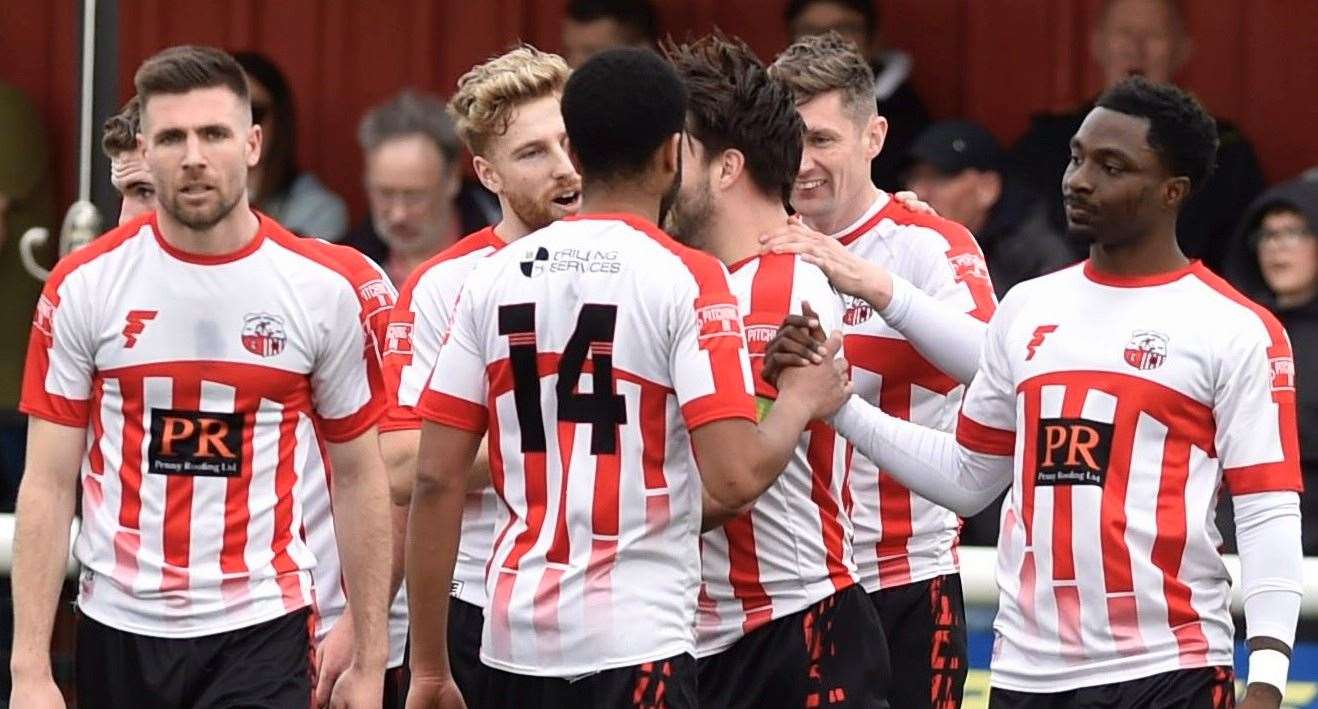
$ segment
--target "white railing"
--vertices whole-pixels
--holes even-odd
[[[990,547],[962,546],[959,551],[962,581],[966,604],[976,606],[995,606],[998,598],[998,591],[994,577],[996,564],[996,550]],[[1306,557],[1303,562],[1304,595],[1301,608],[1301,616],[1311,618],[1318,617],[1318,557]],[[0,573],[7,576],[12,566],[15,519],[13,514],[0,514]],[[1235,612],[1240,612],[1240,566],[1238,556],[1226,555],[1226,564],[1232,579],[1232,607]],[[77,565],[70,553],[67,569],[68,574],[71,578],[77,572]],[[71,529],[70,540],[76,538],[78,523],[76,519]]]

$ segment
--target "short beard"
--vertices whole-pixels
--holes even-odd
[[[227,217],[235,209],[240,199],[236,196],[228,202],[220,201],[214,210],[189,213],[182,206],[180,202],[181,192],[175,191],[168,200],[159,200],[159,206],[175,220],[192,231],[204,232],[209,230]]]
[[[681,196],[669,211],[666,225],[669,231],[679,242],[696,249],[706,250],[709,243],[708,232],[713,212],[712,193],[707,184],[700,187],[695,194]]]
[[[552,207],[534,198],[511,192],[507,192],[503,195],[507,198],[510,209],[514,214],[530,232],[538,231],[557,220],[552,211]]]

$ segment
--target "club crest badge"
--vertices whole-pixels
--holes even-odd
[[[1133,332],[1132,338],[1124,350],[1124,360],[1131,366],[1140,370],[1149,370],[1161,367],[1167,357],[1168,339],[1166,335],[1155,331],[1147,330]]]
[[[284,349],[287,340],[282,317],[265,313],[246,314],[241,336],[241,340],[245,349],[253,354],[263,357],[270,357],[280,354]]]

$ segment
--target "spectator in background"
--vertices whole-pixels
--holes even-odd
[[[1273,187],[1260,196],[1250,207],[1241,223],[1239,241],[1250,245],[1255,251],[1252,278],[1263,286],[1251,294],[1274,313],[1288,332],[1293,349],[1302,468],[1307,489],[1318,487],[1318,234],[1318,182],[1298,179]],[[1318,494],[1301,495],[1304,554],[1318,556]]]
[[[650,0],[572,0],[568,3],[562,29],[563,55],[570,67],[575,69],[596,53],[613,47],[628,46],[654,48],[658,38],[658,24],[655,10]]]
[[[348,228],[348,215],[344,200],[329,190],[313,173],[300,170],[296,161],[296,115],[292,92],[286,77],[268,57],[256,52],[235,52],[234,56],[246,74],[251,95],[253,122],[261,126],[263,137],[260,161],[248,174],[248,194],[253,206],[296,234],[338,241]]]
[[[932,125],[917,137],[910,150],[906,186],[933,207],[940,215],[961,223],[975,235],[984,253],[996,292],[1000,298],[1016,283],[1045,274],[1080,260],[1080,255],[1051,224],[1048,214],[1048,203],[1005,169],[1005,157],[996,139],[981,125],[967,121],[944,121]]]
[[[882,151],[871,164],[872,178],[876,186],[891,193],[900,189],[902,161],[914,139],[930,122],[929,114],[910,81],[913,65],[910,54],[883,46],[879,11],[870,0],[789,0],[784,16],[792,43],[803,36],[835,31],[856,45],[869,60],[875,75],[875,91],[878,113],[888,120],[888,131]]]
[[[110,180],[112,185],[121,196],[121,207],[117,223],[121,225],[144,213],[157,210],[155,185],[145,161],[144,153],[136,138],[140,128],[140,104],[137,97],[132,97],[119,112],[107,119],[103,127],[101,146],[111,165]]]
[[[1234,244],[1232,237],[1241,214],[1265,185],[1254,150],[1237,127],[1217,118],[1220,141],[1217,168],[1205,184],[1189,199],[1178,220],[1177,238],[1183,252],[1191,258],[1198,258],[1216,272],[1224,274],[1245,291],[1250,285],[1237,280],[1241,267],[1253,259],[1246,244]],[[1191,54],[1191,46],[1182,12],[1175,0],[1106,0],[1090,39],[1093,57],[1103,71],[1107,88],[1130,76],[1139,74],[1154,82],[1169,83]],[[1014,155],[1025,174],[1042,194],[1053,196],[1051,214],[1054,224],[1061,230],[1066,225],[1059,187],[1070,153],[1069,142],[1094,104],[1090,101],[1067,114],[1035,116],[1029,129],[1014,148]]]
[[[499,220],[498,204],[480,186],[464,185],[460,162],[460,141],[440,98],[406,90],[387,102],[370,110],[359,125],[358,140],[364,154],[366,187],[371,217],[348,234],[344,241],[383,266],[393,283],[403,283],[411,272],[424,261],[464,236]]]
[[[24,270],[19,253],[19,241],[30,227],[54,227],[54,209],[47,138],[42,119],[27,97],[15,87],[0,83],[0,510],[12,511],[19,478],[23,468],[26,437],[26,418],[16,412],[32,315],[43,284]],[[46,253],[39,254],[47,267],[55,260],[58,233],[52,233]]]

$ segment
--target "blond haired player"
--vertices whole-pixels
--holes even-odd
[[[396,580],[401,577],[401,543],[415,471],[420,422],[413,409],[426,385],[448,327],[457,295],[468,272],[483,258],[505,245],[579,209],[580,179],[568,157],[559,100],[570,69],[559,56],[523,46],[471,68],[461,79],[448,108],[473,158],[473,166],[481,182],[499,197],[503,218],[498,224],[470,234],[417,269],[403,286],[386,340],[386,376],[392,406],[382,425],[381,441],[390,473],[398,528]],[[479,706],[482,667],[479,657],[484,591],[484,569],[492,544],[496,497],[487,485],[470,493],[464,508],[462,542],[454,578],[449,616],[450,658],[457,683],[472,706]],[[477,466],[484,469],[483,455]]]

